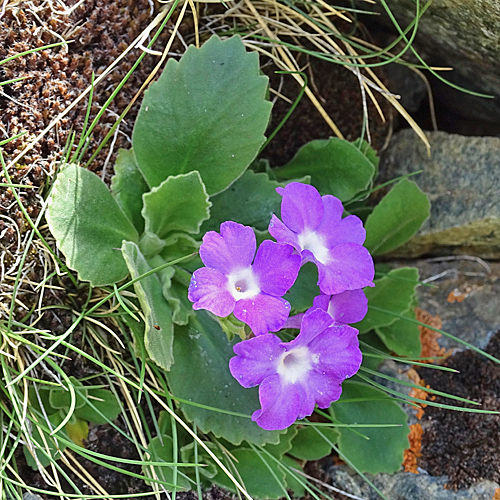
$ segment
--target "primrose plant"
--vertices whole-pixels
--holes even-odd
[[[288,488],[303,495],[304,483],[293,478],[288,467],[300,468],[301,460],[322,458],[335,447],[346,462],[362,472],[393,472],[399,468],[408,445],[406,416],[395,399],[384,393],[370,378],[380,360],[390,352],[416,359],[420,354],[419,332],[414,320],[416,269],[381,269],[376,277],[372,256],[388,252],[408,241],[429,214],[428,198],[408,179],[399,180],[375,207],[367,203],[378,169],[376,153],[362,140],[354,143],[334,138],[309,142],[287,165],[271,169],[265,158],[256,159],[265,143],[264,133],[270,121],[271,104],[266,98],[269,79],[261,74],[257,54],[247,52],[239,36],[223,40],[213,36],[200,48],[190,47],[180,61],[169,60],[160,78],[147,91],[133,131],[131,151],[119,151],[110,190],[98,176],[72,162],[62,165],[48,202],[47,221],[68,266],[93,286],[110,287],[122,309],[121,321],[132,331],[137,354],[163,370],[178,413],[195,426],[212,455],[193,455],[193,443],[185,440],[179,428],[176,433],[180,454],[174,453],[172,424],[161,426],[147,449],[152,461],[195,463],[202,459],[208,468],[184,467],[182,477],[152,465],[160,477],[188,489],[193,480],[235,488],[213,461],[213,455],[227,461],[226,448],[249,493],[258,498],[280,498]],[[330,427],[313,428],[307,419],[318,405]],[[354,433],[351,424],[368,426]],[[120,294],[133,284],[134,294]]]
[[[330,195],[321,196],[313,186],[292,182],[284,188],[276,188],[282,197],[281,214],[286,224],[273,215],[268,230],[279,242],[263,241],[256,253],[256,239],[252,228],[228,221],[221,225],[220,234],[213,231],[205,233],[199,255],[206,267],[196,270],[191,280],[188,295],[195,309],[205,309],[220,317],[225,317],[232,313],[238,319],[249,325],[255,337],[237,344],[234,349],[238,356],[230,361],[231,374],[245,387],[259,386],[261,408],[251,416],[262,428],[269,430],[283,429],[313,412],[316,403],[322,408],[327,408],[340,397],[342,381],[358,372],[362,357],[355,328],[335,323],[335,313],[329,315],[328,307],[350,292],[346,311],[365,309],[366,299],[361,287],[373,286],[374,268],[370,254],[362,245],[366,235],[360,219],[352,215],[342,219],[343,208],[340,200]],[[318,268],[320,295],[314,299],[316,303],[300,321],[300,333],[293,341],[286,343],[268,332],[277,332],[285,326],[291,308],[290,303],[282,298],[295,282],[301,265],[309,261],[314,262]],[[351,319],[362,320],[365,314],[355,315]],[[321,302],[327,309],[318,307]]]

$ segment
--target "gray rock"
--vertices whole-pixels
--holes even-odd
[[[417,289],[420,307],[434,316],[438,315],[443,321],[443,330],[477,347],[484,349],[493,334],[500,329],[500,262],[486,264],[479,259],[464,256],[438,259],[421,259],[414,261],[396,261],[392,263],[397,267],[410,265],[418,268],[421,280],[432,286],[421,286]],[[477,483],[467,489],[453,491],[446,488],[448,480],[446,476],[434,477],[427,474],[425,470],[420,469],[420,474],[401,472],[393,474],[365,475],[389,500],[491,500],[499,487],[497,483],[485,480]],[[366,481],[346,466],[330,466],[327,470],[332,486],[358,498],[366,500],[377,500],[381,498]],[[408,381],[406,365],[387,360],[378,368],[381,372],[404,381]],[[465,347],[457,341],[443,336],[439,340],[439,345],[454,351]],[[410,388],[379,378],[378,382],[391,389],[407,393]],[[414,409],[408,405],[404,407],[408,415],[410,424],[417,422]]]
[[[418,474],[402,472],[390,475],[386,474],[370,475],[365,476],[390,500],[491,500],[499,484],[491,481],[482,481],[465,490],[453,491],[446,489],[447,477],[433,477],[424,473]],[[345,466],[330,466],[327,471],[333,486],[354,496],[366,500],[380,500],[378,493],[361,477],[353,473]]]
[[[403,247],[395,251],[393,255],[415,257],[427,254],[441,255],[458,254],[468,254],[494,259],[500,258],[500,138],[492,137],[468,137],[440,132],[426,132],[431,148],[431,157],[428,156],[425,146],[412,130],[407,129],[400,132],[394,136],[388,148],[382,156],[380,168],[382,181],[421,170],[423,172],[413,177],[422,190],[429,195],[432,204],[431,215],[415,238]]]
[[[500,97],[500,47],[498,29],[500,25],[500,2],[496,0],[434,0],[420,19],[415,44],[428,64],[452,67],[453,71],[440,72],[441,76],[465,88]],[[500,110],[500,100],[484,99],[457,93],[448,86],[448,92],[438,96],[440,100],[452,97],[450,104],[459,115],[465,107],[467,115],[475,114],[476,118],[497,121]],[[414,19],[416,11],[416,0],[387,0],[387,5],[396,17],[400,25],[404,28]],[[371,8],[380,12],[385,24],[394,28],[380,2],[376,2]],[[358,2],[366,9],[369,4],[365,2]],[[420,2],[421,7],[426,3]]]
[[[419,306],[426,311],[433,315],[439,315],[443,323],[442,329],[447,332],[481,349],[485,348],[493,334],[500,330],[500,263],[496,262],[487,264],[478,259],[463,256],[448,258],[444,260],[436,259],[418,260],[409,264],[419,268],[420,279],[432,286],[420,286],[418,290]],[[440,345],[447,348],[463,348],[463,345],[450,338],[442,337],[439,341]]]

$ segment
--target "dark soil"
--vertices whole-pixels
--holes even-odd
[[[363,112],[361,95],[358,78],[343,66],[312,58],[297,57],[302,64],[309,63],[307,73],[309,84],[317,96],[321,104],[347,140],[353,141],[362,135]],[[312,140],[334,137],[335,133],[321,116],[319,111],[305,94],[283,127],[263,152],[263,156],[269,159],[272,165],[283,165],[289,161],[303,145]],[[368,98],[367,104],[372,145],[376,151],[383,147],[389,133],[393,111],[387,100],[374,92],[376,98],[386,118],[384,123],[371,100]],[[275,69],[266,71],[271,81],[271,87],[279,90],[282,95],[294,102],[302,89],[291,75],[277,75]],[[279,98],[273,106],[272,120],[268,130],[268,134],[276,128],[289,111],[291,104]],[[279,78],[284,78],[281,87]]]
[[[484,479],[500,482],[500,451],[498,445],[498,437],[500,433],[500,416],[468,413],[426,406],[422,422],[424,432],[422,442],[422,453],[421,466],[433,476],[446,475],[450,478],[449,487],[454,489],[465,488]],[[460,374],[428,369],[419,369],[420,375],[431,388],[452,394],[478,402],[482,406],[468,405],[446,398],[437,397],[436,402],[458,406],[475,407],[481,409],[500,411],[500,365],[471,350],[466,350],[453,355],[445,362],[445,366],[459,370]],[[500,331],[491,339],[485,351],[500,360]]]

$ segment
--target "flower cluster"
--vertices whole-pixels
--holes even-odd
[[[340,397],[342,381],[356,373],[361,363],[361,354],[357,337],[358,331],[347,325],[361,320],[367,312],[367,301],[362,288],[373,285],[374,269],[372,257],[363,245],[366,235],[360,219],[352,214],[342,219],[343,209],[341,201],[330,195],[321,196],[313,186],[292,182],[284,188],[276,188],[282,197],[281,220],[273,214],[268,231],[278,242],[266,240],[257,248],[253,229],[231,221],[221,224],[220,233],[213,231],[205,233],[199,254],[206,267],[194,271],[188,293],[194,309],[205,309],[222,318],[232,313],[236,318],[249,325],[255,337],[242,341],[234,346],[235,357],[230,360],[230,372],[243,387],[259,386],[259,397],[262,408],[254,412],[252,419],[263,428],[269,430],[283,429],[313,412],[315,404],[324,409]],[[313,299],[313,307],[306,312],[289,318],[291,306],[283,297],[295,282],[301,266],[311,261],[318,267],[318,284],[321,294]],[[277,332],[283,328],[299,328],[300,332],[292,342],[282,342],[278,336],[268,332]]]

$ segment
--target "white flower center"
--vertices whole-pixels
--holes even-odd
[[[285,383],[290,383],[292,384],[299,380],[304,379],[310,370],[313,362],[317,362],[317,356],[312,355],[307,347],[302,346],[283,353],[278,360],[277,372]]]
[[[227,288],[235,300],[247,299],[255,297],[261,292],[257,281],[251,267],[248,267],[232,273],[228,276],[228,283]]]
[[[299,244],[303,250],[307,250],[311,251],[314,256],[319,262],[323,264],[327,264],[330,260],[328,248],[324,244],[322,240],[321,236],[319,236],[313,231],[307,230],[298,235],[298,240]]]

